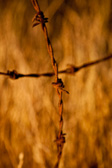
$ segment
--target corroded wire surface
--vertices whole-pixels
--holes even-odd
[[[52,26],[50,26],[50,35],[48,31],[51,42],[54,41],[53,50],[55,45],[54,55],[58,64],[58,77],[63,79],[65,86],[70,93],[69,100],[67,95],[63,95],[63,112],[64,126],[63,131],[68,134],[65,136],[66,140],[63,150],[59,168],[63,167],[66,168],[82,167],[92,168],[103,167],[110,168],[112,157],[111,153],[112,131],[112,83],[112,59],[92,67],[93,63],[96,59],[100,59],[112,52],[111,42],[112,42],[111,24],[110,20],[112,8],[108,0],[99,4],[98,1],[63,1],[62,6],[55,6],[62,1],[50,0],[38,1],[42,10],[45,11],[45,17],[49,16],[49,22],[52,22]],[[58,105],[59,99],[54,88],[51,85],[52,81],[55,88],[55,81],[54,72],[50,65],[50,56],[46,54],[47,47],[43,32],[41,29],[41,24],[33,30],[31,20],[36,13],[30,1],[11,1],[0,1],[1,25],[0,30],[1,34],[0,45],[0,71],[5,72],[12,77],[1,75],[0,78],[0,155],[0,167],[15,167],[19,166],[19,153],[22,152],[24,154],[23,167],[31,168],[35,167],[44,168],[53,168],[57,158],[57,147],[56,142],[52,142],[58,134],[59,117],[58,110]],[[22,76],[16,82],[14,78],[18,78],[18,73],[26,74],[31,73],[31,78],[26,75],[24,80]],[[44,72],[42,79],[36,79],[41,77]],[[69,67],[65,66],[70,63]],[[55,3],[54,7],[51,3]],[[18,71],[11,71],[14,69]],[[49,30],[48,25],[46,25]],[[7,70],[12,70],[7,72]],[[47,76],[51,78],[46,78]]]
[[[108,56],[103,58],[95,61],[83,64],[80,66],[75,66],[71,64],[68,65],[68,68],[67,68],[63,70],[58,71],[58,74],[68,74],[73,75],[80,70],[85,68],[90,67],[94,65],[98,64],[107,60],[112,59],[112,55],[110,55]],[[37,73],[25,74],[19,73],[15,70],[9,71],[9,70],[6,72],[0,72],[0,75],[8,76],[9,77],[12,79],[17,79],[23,77],[34,77],[38,78],[43,76],[44,77],[51,77],[55,75],[54,72],[41,73]],[[54,86],[55,88],[55,83],[52,83]]]
[[[58,168],[62,154],[63,146],[65,142],[65,134],[63,134],[63,107],[62,92],[66,90],[63,89],[64,87],[62,80],[58,78],[58,66],[54,57],[54,53],[53,50],[52,45],[49,38],[47,28],[45,24],[46,23],[48,19],[44,17],[44,15],[42,11],[41,11],[37,0],[33,0],[33,1],[31,0],[34,7],[37,13],[34,17],[35,18],[32,20],[36,22],[32,25],[34,26],[40,24],[41,24],[42,29],[44,33],[45,38],[47,43],[47,49],[51,59],[52,66],[54,71],[55,77],[55,82],[52,83],[53,85],[56,89],[57,93],[59,97],[59,113],[60,117],[59,126],[59,132],[57,137],[55,141],[57,143],[58,155],[58,160],[55,167],[57,167]]]

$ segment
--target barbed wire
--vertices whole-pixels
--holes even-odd
[[[47,45],[47,49],[50,56],[52,65],[54,72],[43,73],[37,74],[23,74],[19,73],[15,70],[10,71],[9,69],[6,73],[4,72],[0,72],[0,75],[2,75],[10,77],[12,79],[18,79],[24,77],[36,77],[36,78],[44,76],[45,77],[50,77],[55,76],[55,82],[52,82],[52,86],[55,88],[57,93],[59,97],[59,114],[60,118],[59,123],[59,129],[58,134],[55,141],[57,145],[58,155],[58,159],[55,165],[55,168],[58,168],[59,166],[60,161],[62,154],[63,148],[65,141],[65,133],[63,133],[63,107],[62,92],[69,93],[63,88],[65,87],[61,78],[58,77],[60,73],[61,74],[73,74],[73,75],[80,70],[91,66],[110,59],[112,58],[112,55],[110,55],[104,58],[88,63],[86,63],[80,66],[74,66],[73,64],[69,64],[67,68],[63,70],[58,71],[58,65],[55,59],[53,50],[51,42],[49,38],[47,29],[46,24],[48,22],[48,18],[43,15],[45,14],[41,11],[37,0],[31,0],[32,3],[34,8],[36,11],[36,13],[32,20],[33,24],[32,26],[34,27],[40,24],[44,34],[46,41]]]
[[[112,55],[110,55],[101,59],[97,60],[87,63],[83,64],[80,66],[75,66],[71,64],[68,64],[68,67],[66,69],[58,71],[58,74],[66,74],[71,75],[69,74],[73,75],[78,72],[80,71],[78,70],[86,69],[84,68],[90,67],[94,65],[96,65],[102,62],[106,61],[110,59],[112,59]],[[9,71],[9,70],[6,72],[0,72],[0,75],[8,76],[9,78],[14,79],[18,79],[24,77],[32,77],[36,78],[43,77],[51,77],[55,75],[54,72],[38,73],[25,74],[19,73],[15,70]]]
[[[48,18],[46,18],[44,17],[44,13],[41,11],[37,0],[31,0],[32,4],[33,4],[34,8],[36,11],[37,12],[32,21],[33,21],[33,27],[39,24],[41,24],[41,27],[43,31],[45,39],[46,39],[47,47],[48,52],[51,59],[52,66],[54,71],[55,78],[55,82],[52,83],[53,87],[55,88],[57,93],[59,97],[59,113],[60,117],[59,126],[59,131],[55,141],[57,145],[58,153],[58,160],[55,167],[58,168],[62,154],[63,146],[65,142],[65,134],[63,132],[63,106],[62,93],[64,90],[67,94],[68,92],[64,89],[64,85],[62,79],[61,80],[58,76],[58,65],[55,59],[53,50],[52,45],[49,38],[47,28],[45,23],[48,22]]]

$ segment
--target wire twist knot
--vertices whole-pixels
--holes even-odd
[[[40,12],[37,12],[37,15],[36,13],[32,20],[33,24],[33,28],[34,27],[40,24],[40,23],[43,24],[47,23],[48,22],[48,18],[46,17],[44,17],[44,15],[42,11],[38,11]]]
[[[73,72],[77,72],[79,69],[80,68],[73,66],[75,65],[69,64],[67,64],[68,68],[66,69],[66,73],[73,74],[75,73]]]
[[[19,78],[18,74],[16,70],[10,71],[8,69],[7,74],[7,76],[8,74],[10,78],[13,79],[18,79]]]
[[[59,77],[57,82],[52,82],[53,87],[61,91],[62,93],[63,91],[66,92],[68,94],[70,93],[63,88],[65,87],[61,79]]]
[[[66,134],[65,133],[61,133],[61,135],[57,137],[55,141],[54,142],[58,143],[56,144],[60,146],[64,144],[65,142],[65,136]]]

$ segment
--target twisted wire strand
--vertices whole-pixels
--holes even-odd
[[[53,50],[52,45],[49,38],[47,28],[45,24],[47,20],[47,18],[45,18],[43,12],[41,11],[37,0],[33,1],[31,0],[34,7],[37,13],[34,17],[34,20],[37,21],[33,24],[36,25],[41,24],[42,29],[46,40],[47,45],[47,49],[50,56],[52,65],[54,72],[55,78],[55,82],[52,83],[53,85],[56,89],[57,93],[59,97],[59,113],[60,117],[59,126],[59,132],[57,137],[55,141],[57,143],[58,155],[58,160],[55,167],[57,166],[58,167],[59,165],[62,153],[63,146],[65,142],[65,134],[63,134],[63,105],[62,96],[62,92],[66,90],[63,89],[64,87],[62,80],[58,78],[58,67],[57,63],[55,59]],[[64,140],[64,141],[62,140],[63,138]]]
[[[80,70],[84,69],[88,67],[90,67],[94,65],[96,65],[102,62],[106,61],[110,59],[112,59],[112,55],[110,55],[108,56],[103,58],[95,61],[83,64],[80,66],[75,66],[71,64],[68,65],[68,68],[67,68],[63,70],[58,71],[58,74],[64,74],[73,75],[80,71]],[[7,76],[12,79],[18,79],[22,77],[33,77],[37,78],[42,77],[51,77],[55,75],[54,72],[38,73],[25,74],[19,73],[15,70],[9,71],[9,70],[6,72],[0,72],[0,75]]]

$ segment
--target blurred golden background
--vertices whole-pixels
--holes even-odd
[[[5,76],[0,76],[0,168],[53,168],[57,159],[57,148],[54,141],[58,132],[59,119],[58,108],[58,97],[55,90],[52,86],[53,78],[44,77],[36,78],[21,78],[17,80],[12,80]],[[62,79],[66,88],[71,94],[63,94],[64,110],[64,132],[67,134],[60,165],[60,168],[110,168],[112,164],[112,78],[112,60],[107,61],[82,70],[77,73],[73,76],[69,75],[59,75]],[[50,39],[52,43],[56,60],[59,66],[59,70],[66,68],[66,64],[73,64],[78,66],[84,63],[100,59],[112,53],[112,0],[93,0],[95,1],[87,0],[83,1],[79,0],[62,0],[58,1],[54,0],[47,0],[43,1],[39,0],[40,8],[49,19],[47,26]],[[34,9],[30,1],[23,0],[19,1],[0,0],[0,71],[4,72],[14,69],[21,73],[35,73],[52,72],[51,60],[48,54],[45,40],[40,25],[32,29],[32,19],[35,13]]]

